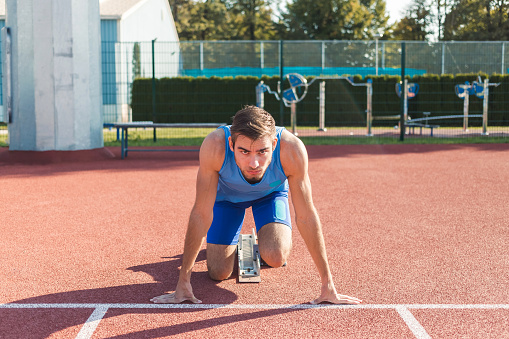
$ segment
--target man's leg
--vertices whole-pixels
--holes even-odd
[[[223,245],[207,243],[207,266],[209,275],[211,279],[221,281],[229,278],[233,272],[235,261],[236,249],[237,245]]]
[[[280,267],[284,265],[290,253],[292,246],[292,235],[291,220],[289,208],[288,196],[288,192],[274,192],[268,196],[259,200],[251,206],[257,229],[259,250],[260,255],[267,265],[274,267]]]
[[[260,256],[270,267],[282,267],[286,262],[292,247],[292,233],[291,228],[287,225],[279,223],[270,223],[263,226],[258,232],[258,240]]]
[[[228,202],[222,201],[215,203],[213,212],[214,216],[212,224],[207,235],[207,264],[209,275],[213,280],[224,280],[230,277],[234,268],[237,244],[245,213],[245,206]]]

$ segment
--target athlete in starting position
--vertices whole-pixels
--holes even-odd
[[[206,137],[200,150],[195,202],[190,215],[185,241],[182,265],[175,293],[161,295],[150,300],[155,303],[178,303],[188,300],[194,303],[202,302],[194,296],[190,280],[192,269],[205,237],[207,238],[207,266],[210,277],[215,280],[223,280],[229,278],[234,268],[236,248],[246,209],[251,206],[257,230],[260,256],[271,267],[282,267],[287,260],[292,246],[288,193],[290,189],[295,212],[296,223],[321,277],[321,295],[310,303],[329,302],[339,304],[358,304],[362,300],[337,293],[328,263],[320,221],[312,200],[311,186],[308,174],[308,158],[306,150],[301,141],[282,127],[276,127],[273,117],[263,109],[249,105],[235,114],[232,125],[219,128]]]

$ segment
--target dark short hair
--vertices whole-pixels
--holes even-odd
[[[275,136],[276,132],[275,121],[271,114],[261,108],[254,106],[247,106],[237,112],[233,118],[233,122],[230,130],[234,144],[239,135],[242,135],[252,140],[256,140],[265,136]]]

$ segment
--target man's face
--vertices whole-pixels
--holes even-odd
[[[235,145],[233,145],[231,137],[229,139],[230,148],[234,153],[236,163],[248,183],[253,184],[260,182],[272,159],[273,150],[274,150],[277,144],[277,139],[269,136],[265,136],[254,141],[242,135],[239,135],[236,140]]]

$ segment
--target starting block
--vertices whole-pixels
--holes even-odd
[[[261,282],[260,269],[260,258],[257,241],[257,237],[254,228],[252,234],[240,234],[238,243],[237,248],[239,272],[239,282]]]

